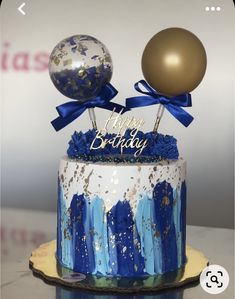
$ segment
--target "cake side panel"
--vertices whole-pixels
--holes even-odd
[[[186,166],[184,160],[176,163],[163,165],[138,165],[129,166],[85,164],[73,161],[62,160],[60,165],[59,178],[57,247],[57,257],[62,264],[79,272],[106,275],[136,276],[143,275],[155,275],[171,271],[181,267],[185,261],[185,217],[186,201],[185,170]]]

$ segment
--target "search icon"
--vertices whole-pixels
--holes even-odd
[[[226,290],[229,284],[229,275],[225,268],[219,265],[215,264],[206,267],[202,272],[200,276],[200,283],[203,290],[210,294],[219,294]]]
[[[211,282],[219,284],[218,277],[216,275],[212,275],[210,278]]]

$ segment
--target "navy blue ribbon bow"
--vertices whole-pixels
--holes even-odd
[[[112,98],[116,96],[118,92],[109,82],[103,88],[98,96],[92,99],[86,101],[82,103],[76,100],[66,103],[56,107],[57,113],[58,111],[59,116],[51,122],[52,126],[54,127],[56,131],[59,131],[81,115],[86,109],[91,108],[97,107],[113,111],[115,107],[115,112],[119,112],[123,109],[122,113],[131,110],[119,104],[110,102]]]
[[[149,106],[150,105],[161,104],[179,121],[186,127],[193,121],[193,117],[181,107],[191,107],[192,105],[191,98],[191,94],[184,94],[176,96],[170,98],[166,96],[160,94],[147,84],[147,82],[143,80],[139,80],[134,86],[137,91],[146,95],[144,96],[139,96],[128,98],[126,100],[126,107],[129,109],[137,107]],[[139,85],[141,85],[148,91],[143,91]]]

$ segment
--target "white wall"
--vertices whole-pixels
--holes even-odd
[[[11,207],[31,208],[49,210],[56,210],[57,169],[60,157],[65,154],[70,136],[75,130],[87,130],[90,125],[88,113],[84,113],[81,117],[56,134],[49,122],[56,117],[55,106],[67,101],[54,87],[45,68],[45,52],[49,54],[57,42],[70,35],[84,33],[98,38],[107,46],[113,58],[114,72],[112,83],[120,92],[115,100],[123,104],[125,98],[136,94],[132,85],[142,77],[140,63],[142,52],[148,40],[157,32],[168,27],[182,27],[195,33],[202,41],[207,51],[208,61],[207,71],[203,81],[193,93],[193,107],[188,110],[196,119],[187,129],[166,112],[159,128],[162,133],[172,134],[177,138],[181,155],[188,161],[188,224],[232,227],[233,223],[233,80],[232,62],[234,47],[232,43],[233,29],[232,17],[233,9],[232,1],[225,0],[220,2],[221,12],[205,12],[206,1],[184,1],[130,0],[121,1],[107,0],[81,0],[25,1],[25,17],[16,10],[21,2],[14,0],[8,1],[4,0],[1,8],[2,50],[8,54],[8,60],[1,58],[1,69],[1,86],[3,135],[2,140],[2,197],[3,205]],[[132,111],[133,115],[146,117],[145,131],[152,130],[157,108],[152,106]],[[28,66],[29,70],[15,70],[20,67],[20,61],[16,61],[15,55],[26,51],[30,56]],[[101,109],[96,112],[100,124],[110,113],[106,111]],[[4,42],[9,42],[9,47],[3,46]]]

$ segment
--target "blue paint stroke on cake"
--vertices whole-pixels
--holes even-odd
[[[95,264],[95,268],[94,273],[98,273],[104,275],[106,275],[109,271],[109,260],[108,245],[107,232],[106,219],[106,215],[104,212],[104,204],[102,199],[98,197],[94,197],[96,198],[91,202],[91,217],[93,224],[92,231],[89,233],[93,234],[93,238],[94,242],[93,246],[94,248]]]
[[[74,254],[74,269],[76,269],[78,264],[80,273],[86,273],[93,272],[95,268],[95,262],[93,244],[93,237],[91,233],[90,234],[92,227],[90,219],[90,209],[88,200],[86,199],[84,195],[74,195],[72,200],[70,209],[71,211],[70,215],[71,223],[70,230],[72,235],[72,239]]]
[[[70,268],[74,268],[73,255],[73,250],[72,241],[71,243],[72,237],[71,232],[68,228],[70,225],[70,218],[65,203],[63,196],[62,188],[59,184],[58,204],[57,211],[58,216],[57,233],[57,256],[60,261],[65,265]],[[61,223],[61,228],[60,226]]]
[[[156,275],[175,270],[183,266],[186,260],[185,254],[186,196],[186,186],[184,181],[181,185],[181,188],[173,189],[170,184],[165,181],[157,184],[154,188],[152,196],[145,194],[138,202],[137,210],[134,217],[129,201],[125,200],[119,201],[107,213],[105,210],[103,199],[97,196],[91,200],[83,195],[74,194],[70,207],[66,209],[62,187],[59,188],[58,219],[57,257],[62,264],[78,272],[89,274],[120,276],[131,277],[149,275]]]
[[[162,263],[163,261],[162,270],[163,273],[174,270],[178,268],[178,259],[176,239],[176,235],[174,222],[173,211],[173,200],[174,202],[173,194],[173,190],[170,184],[165,181],[156,185],[153,192],[154,210],[155,219],[160,236],[161,240],[162,254]]]
[[[176,188],[175,190],[173,190],[174,205],[173,208],[174,221],[176,236],[177,247],[177,251],[178,255],[177,254],[178,262],[178,266],[179,268],[182,263],[182,256],[181,251],[182,253],[182,236],[180,219],[178,217],[181,211],[181,199],[177,190]]]
[[[162,274],[162,267],[161,256],[162,258],[161,249],[161,242],[158,235],[157,230],[156,224],[154,220],[155,219],[153,207],[153,200],[147,196],[144,196],[139,202],[136,215],[136,227],[140,237],[141,250],[141,254],[145,257],[145,272],[151,275],[153,275],[157,273]]]
[[[116,270],[117,272],[112,271],[112,275],[131,276],[134,272],[136,275],[143,274],[144,264],[144,259],[138,249],[136,251],[136,246],[135,242],[138,243],[139,241],[139,237],[134,243],[134,222],[132,213],[130,205],[128,201],[124,200],[125,201],[119,201],[108,213],[107,224],[115,238],[116,252],[116,261],[112,262],[117,264]],[[112,269],[112,263],[111,266]]]

